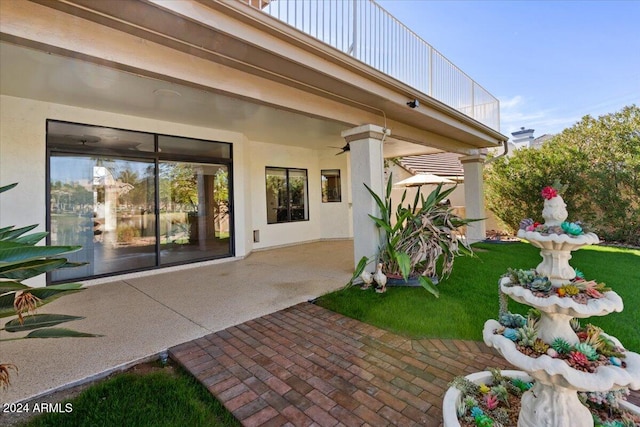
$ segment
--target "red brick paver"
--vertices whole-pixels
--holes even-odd
[[[436,427],[441,425],[442,400],[449,381],[458,375],[464,375],[491,367],[511,368],[505,361],[484,343],[452,340],[411,340],[343,316],[309,303],[303,303],[175,347],[169,351],[171,357],[187,369],[202,383],[246,426],[340,426],[408,426],[419,425]]]

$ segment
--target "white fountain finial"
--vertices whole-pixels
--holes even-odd
[[[568,215],[565,202],[554,187],[545,187],[542,192],[543,197],[545,198],[544,203],[544,207],[542,212],[542,216],[545,220],[545,226],[559,226],[567,219]]]

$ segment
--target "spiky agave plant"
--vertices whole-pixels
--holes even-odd
[[[474,255],[466,239],[460,238],[460,227],[480,219],[462,218],[454,213],[452,209],[441,204],[457,187],[442,190],[442,183],[425,198],[418,190],[412,203],[405,204],[407,192],[403,193],[400,203],[394,207],[391,197],[392,183],[392,175],[390,175],[387,183],[385,195],[381,197],[365,184],[367,189],[376,203],[380,212],[380,217],[369,216],[384,233],[384,241],[377,258],[382,263],[385,274],[395,274],[406,280],[411,277],[418,278],[422,286],[437,297],[438,293],[430,277],[438,276],[445,279],[451,273],[455,257],[462,255]],[[361,263],[367,264],[367,258],[362,258]]]
[[[36,244],[46,237],[47,233],[37,232],[29,234],[38,225],[31,225],[24,227],[6,226],[0,228],[0,318],[5,317],[16,316],[16,318],[6,323],[0,330],[9,333],[29,332],[27,334],[16,338],[3,338],[0,342],[34,338],[87,337],[96,335],[79,332],[64,328],[53,328],[57,325],[74,320],[82,319],[81,317],[55,314],[36,314],[37,308],[61,296],[82,289],[80,284],[70,284],[56,285],[39,288],[34,288],[21,283],[25,280],[61,268],[69,268],[84,264],[68,262],[64,255],[81,248],[77,246],[36,246]],[[10,370],[19,371],[13,363],[1,363],[0,368],[0,389],[10,386]],[[0,194],[14,188],[17,184],[0,187]]]

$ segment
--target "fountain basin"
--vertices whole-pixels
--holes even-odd
[[[561,297],[557,295],[552,295],[541,297],[535,295],[528,289],[518,285],[509,287],[510,279],[506,277],[500,281],[501,291],[517,302],[536,308],[541,314],[538,331],[539,337],[549,345],[556,338],[562,338],[572,344],[576,344],[579,340],[569,323],[572,318],[586,318],[594,316],[603,316],[615,312],[621,312],[624,307],[622,299],[618,294],[612,291],[605,292],[603,298],[597,299],[589,299],[586,304],[581,304],[568,297]]]
[[[490,347],[495,347],[509,363],[529,373],[532,378],[544,384],[559,386],[577,391],[606,391],[616,388],[627,387],[634,390],[640,389],[640,355],[626,350],[625,355],[626,368],[617,367],[612,365],[599,366],[594,374],[573,369],[565,360],[544,355],[535,358],[527,356],[518,350],[515,342],[499,334],[493,332],[502,326],[496,321],[491,319],[485,322],[483,333],[484,342]],[[613,337],[608,336],[616,341]]]
[[[460,427],[457,415],[457,407],[461,402],[462,396],[462,392],[458,389],[454,387],[450,387],[445,394],[443,402],[443,423],[444,427]],[[492,380],[492,374],[488,371],[481,371],[465,376],[469,380],[477,384],[490,384]],[[517,378],[530,383],[533,380],[526,372],[514,370],[501,370],[503,376],[507,376],[513,378]]]
[[[450,387],[445,394],[443,402],[443,427],[460,427],[456,410],[462,399],[462,392],[458,389],[454,387]],[[488,371],[481,371],[465,376],[469,380],[477,384],[490,384],[492,380],[492,374]],[[502,374],[508,377],[520,379],[527,382],[536,380],[523,371],[515,370],[501,370]],[[626,401],[620,401],[620,407],[625,410],[636,415],[640,416],[640,407],[632,404]]]

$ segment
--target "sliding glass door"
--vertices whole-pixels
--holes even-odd
[[[59,270],[52,274],[52,280],[57,281],[77,277],[82,271],[82,276],[103,275],[120,271],[151,267],[156,264],[155,201],[154,179],[155,167],[153,162],[134,161],[103,156],[94,157],[59,155],[50,158],[51,245],[82,245],[82,250],[70,255],[71,260],[89,262],[85,267]]]
[[[229,144],[52,121],[48,121],[47,137],[49,168],[49,225],[51,245],[79,245],[83,249],[68,256],[70,261],[88,263],[81,267],[56,271],[50,277],[51,282],[100,276],[223,257],[233,255],[231,193],[231,148]]]
[[[171,264],[203,258],[208,258],[228,254],[230,247],[228,168],[223,165],[190,163],[185,162],[160,162],[159,184],[160,198],[160,264]]]

